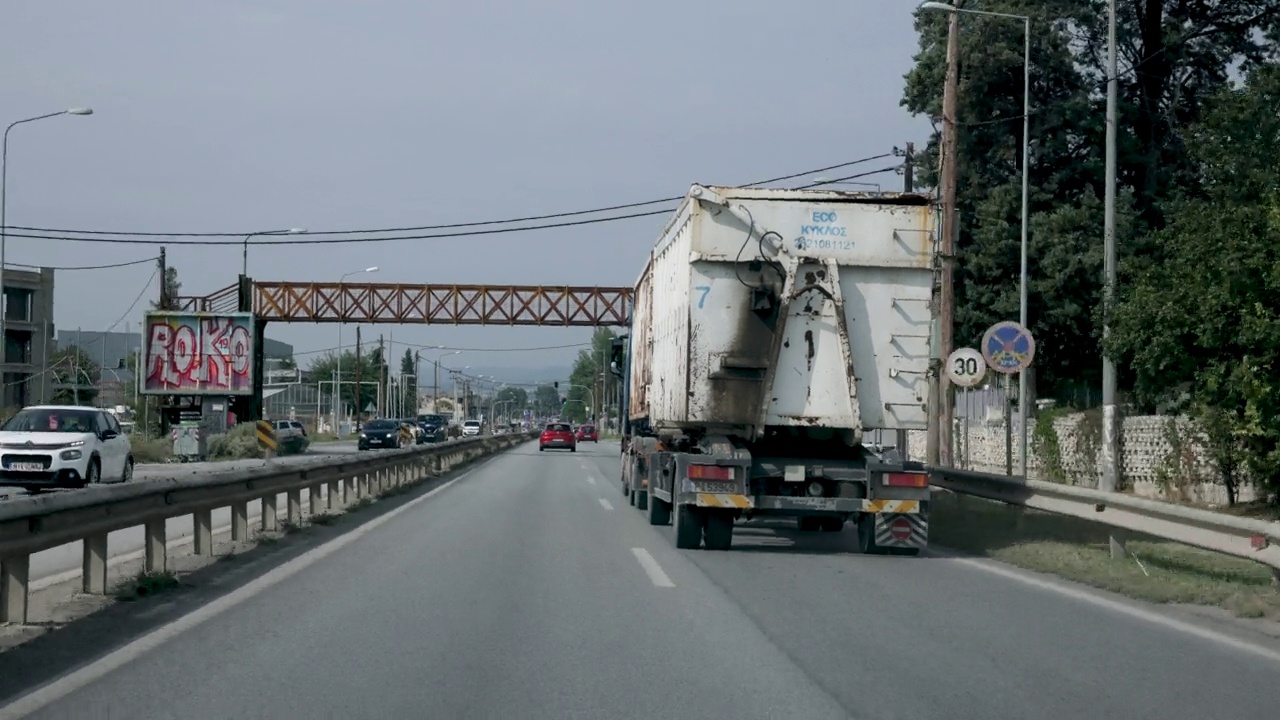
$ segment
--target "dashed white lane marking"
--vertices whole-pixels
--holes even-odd
[[[602,507],[606,510],[612,510],[614,509],[611,503],[606,499],[602,498],[598,498],[598,501]]]
[[[643,548],[632,548],[632,552],[641,566],[644,570],[654,586],[664,588],[673,588],[675,585],[648,551]]]
[[[596,484],[596,482],[595,478],[591,476],[587,476],[586,481],[587,483],[592,485]]]

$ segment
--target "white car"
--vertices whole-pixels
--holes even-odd
[[[134,466],[129,439],[114,416],[97,408],[72,406],[31,406],[21,410],[0,427],[0,485],[21,487],[31,490],[54,488],[79,488],[104,482],[126,482],[132,479]]]
[[[477,436],[481,434],[481,423],[477,420],[466,420],[462,426],[462,436]]]

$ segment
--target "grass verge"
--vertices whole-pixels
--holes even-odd
[[[1109,556],[1109,527],[1054,514],[935,491],[930,521],[930,542],[951,549],[990,558],[1030,570],[1054,574],[1078,582],[1149,602],[1223,607],[1238,617],[1266,618],[1280,622],[1280,594],[1272,584],[1270,569],[1256,563],[1130,532],[1125,545],[1130,556],[1116,561]]]
[[[122,582],[117,586],[115,594],[117,599],[123,601],[132,601],[141,600],[180,587],[181,583],[175,574],[169,572],[153,573],[143,572]]]

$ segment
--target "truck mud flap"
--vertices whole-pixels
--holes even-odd
[[[880,513],[873,516],[875,520],[875,544],[882,548],[915,548],[922,549],[927,546],[928,530],[927,516],[923,514],[910,514]]]

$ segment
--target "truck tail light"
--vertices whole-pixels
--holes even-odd
[[[690,464],[688,471],[688,478],[693,479],[710,480],[729,481],[733,479],[733,468],[712,465],[696,464]]]
[[[883,476],[885,485],[896,487],[928,487],[928,476],[924,473],[885,473]]]

